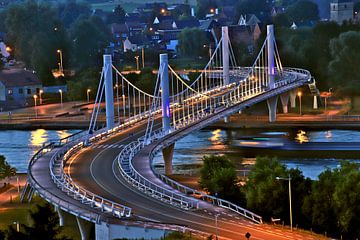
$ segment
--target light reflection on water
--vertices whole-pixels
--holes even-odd
[[[28,162],[33,154],[45,143],[51,140],[55,140],[63,138],[68,136],[79,131],[80,130],[50,130],[38,129],[33,131],[24,131],[12,130],[0,131],[0,155],[4,155],[9,163],[13,166],[17,168],[18,172],[23,173],[27,171],[27,166]]]
[[[286,132],[277,132],[273,131],[248,129],[231,130],[220,130],[222,129],[213,130],[205,129],[191,134],[176,142],[174,152],[173,164],[175,173],[184,173],[183,169],[188,169],[192,166],[202,164],[201,158],[205,155],[214,154],[224,154],[234,161],[239,162],[245,165],[251,165],[255,163],[255,158],[244,158],[239,147],[235,146],[231,141],[247,137],[263,135],[281,137],[285,138],[292,141],[305,142],[360,142],[360,131],[350,130],[328,130],[310,131],[298,130]],[[339,166],[342,160],[334,158],[300,158],[295,156],[292,158],[279,158],[279,160],[290,168],[298,168],[303,172],[304,176],[315,180],[319,174],[327,168],[335,168]],[[162,155],[157,155],[154,160],[154,166],[163,166]],[[360,159],[351,159],[351,161],[360,163]]]

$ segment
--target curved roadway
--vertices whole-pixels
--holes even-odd
[[[90,191],[111,200],[133,208],[133,214],[142,219],[162,223],[166,223],[183,225],[202,232],[215,235],[217,231],[221,239],[245,239],[246,232],[250,232],[252,236],[251,239],[318,239],[310,235],[305,235],[298,232],[292,232],[265,224],[259,225],[251,222],[233,213],[221,208],[210,208],[207,210],[197,210],[187,211],[174,207],[168,205],[143,194],[128,184],[125,180],[120,177],[117,169],[114,164],[115,158],[120,152],[123,146],[143,135],[146,127],[146,122],[143,122],[109,139],[99,142],[91,147],[82,150],[70,159],[65,169],[75,182],[81,185]],[[218,219],[218,229],[216,231],[215,214],[219,214]],[[134,131],[135,135],[128,135]]]

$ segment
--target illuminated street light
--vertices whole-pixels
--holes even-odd
[[[297,94],[299,98],[300,107],[299,111],[300,117],[302,114],[302,100],[301,102],[302,98],[301,100],[302,94],[302,93],[300,90]]]
[[[137,71],[139,71],[139,56],[135,56],[136,61]]]
[[[20,232],[20,228],[19,221],[12,222],[14,223],[12,224],[16,225],[16,231],[19,232]]]
[[[39,99],[40,103],[39,103],[41,106],[42,102],[42,98],[43,90],[39,90]]]
[[[161,13],[164,14],[166,10],[165,9],[161,9]]]
[[[8,45],[5,50],[8,52],[11,52],[12,50]]]
[[[35,114],[35,118],[37,118],[37,100],[38,96],[37,95],[33,95],[34,101],[34,106]]]
[[[91,89],[87,89],[87,102],[90,102],[90,96],[89,95],[91,91]]]
[[[57,51],[57,53],[59,53],[60,58],[59,71],[63,76],[63,59],[62,52],[59,48]]]
[[[291,231],[293,230],[293,226],[292,213],[292,208],[291,187],[291,180],[290,173],[288,177],[289,178],[277,177],[276,176],[276,180],[283,180],[288,181],[289,187],[289,203],[290,219],[290,225]],[[301,94],[300,95],[301,97]]]
[[[61,107],[63,107],[63,92],[60,88],[59,90],[60,96],[60,101],[61,99],[60,103],[61,101]]]

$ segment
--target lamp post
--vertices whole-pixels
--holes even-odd
[[[63,107],[63,94],[62,96],[63,92],[60,88],[59,90],[60,95],[60,99],[61,107]]]
[[[302,93],[300,90],[297,94],[299,98],[299,104],[300,106],[299,111],[300,117],[302,114],[302,100],[301,102],[302,98],[301,100],[302,94]]]
[[[16,231],[19,232],[20,232],[20,228],[19,221],[12,222],[14,223],[12,224],[16,225]]]
[[[43,104],[42,103],[42,98],[43,90],[39,90],[39,102],[40,100],[39,105]]]
[[[144,46],[142,49],[142,68],[145,68],[145,55]]]
[[[139,56],[135,56],[136,62],[136,66],[138,72],[139,70]]]
[[[216,214],[215,215],[215,220],[216,234],[216,240],[218,240],[218,216],[221,214],[218,213]]]
[[[38,96],[37,95],[33,95],[34,101],[35,114],[35,118],[37,118],[37,98]]]
[[[91,89],[87,89],[87,101],[89,104],[90,100],[90,96],[89,95],[91,91]]]
[[[278,177],[276,177],[276,180],[284,180],[288,181],[289,187],[289,204],[290,220],[290,227],[292,232],[293,228],[292,213],[292,208],[291,187],[291,178],[289,173],[288,178]]]
[[[332,88],[329,88],[328,93],[325,97],[325,105],[324,103],[325,107],[325,114],[327,115],[326,111],[327,113],[327,100],[331,95]]]
[[[59,53],[60,58],[59,71],[62,75],[63,73],[63,59],[62,52],[59,48],[57,51],[57,53]]]

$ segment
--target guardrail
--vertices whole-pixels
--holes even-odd
[[[132,160],[135,154],[139,152],[143,147],[144,145],[142,141],[136,141],[138,142],[133,142],[124,147],[124,148],[121,152],[117,157],[118,166],[121,174],[124,179],[139,190],[146,194],[151,196],[160,200],[187,210],[190,209],[199,207],[199,201],[185,196],[181,194],[177,193],[170,189],[167,189],[156,184],[148,180],[139,173],[135,169],[132,164]],[[159,134],[155,138],[161,137]]]
[[[125,206],[106,199],[87,190],[76,184],[72,180],[68,175],[64,173],[63,169],[63,165],[69,158],[72,154],[82,148],[83,144],[82,142],[75,144],[67,145],[58,150],[52,157],[49,164],[50,172],[51,177],[54,182],[61,190],[69,195],[85,204],[92,206],[90,207],[101,209],[102,212],[110,213],[114,216],[119,218],[126,217],[130,217],[131,213],[131,208]]]

